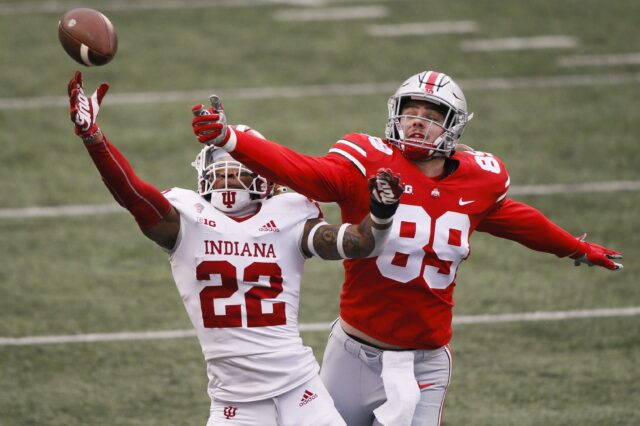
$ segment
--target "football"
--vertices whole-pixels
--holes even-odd
[[[100,66],[109,63],[114,57],[118,48],[117,34],[110,20],[103,14],[96,10],[88,8],[76,8],[68,11],[63,15],[58,25],[58,36],[61,44],[69,56],[79,63],[85,66]]]

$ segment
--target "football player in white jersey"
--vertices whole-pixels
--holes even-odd
[[[273,196],[273,185],[232,158],[227,152],[212,145],[203,147],[193,164],[198,173],[198,192],[175,187],[163,193],[137,176],[125,158],[97,127],[96,118],[108,85],[102,84],[90,98],[84,95],[81,73],[77,72],[69,83],[70,114],[77,135],[81,137],[105,184],[118,202],[132,213],[143,233],[168,253],[174,280],[202,347],[209,379],[208,392],[212,400],[208,426],[221,424],[251,426],[345,425],[318,374],[319,366],[310,348],[303,345],[297,325],[301,274],[305,260],[315,255],[325,259],[343,259],[378,255],[390,231],[393,217],[404,189],[397,174],[381,169],[372,177],[368,188],[371,211],[359,224],[328,225],[317,203],[299,194],[291,193]],[[237,125],[235,131],[262,135],[246,126]]]

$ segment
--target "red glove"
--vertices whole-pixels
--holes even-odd
[[[400,175],[394,173],[389,169],[380,168],[375,176],[369,177],[368,184],[370,195],[370,208],[372,215],[379,219],[387,219],[393,216],[398,207],[400,198],[404,191],[404,186],[400,181]]]
[[[585,242],[586,233],[577,238],[580,243],[578,250],[570,256],[574,260],[574,264],[578,266],[583,263],[587,264],[589,266],[601,266],[611,270],[622,270],[624,265],[612,261],[611,259],[623,259],[622,253],[615,251],[594,243]]]
[[[211,107],[206,109],[203,104],[199,104],[192,107],[192,112],[194,116],[192,123],[193,132],[197,137],[199,142],[220,147],[224,146],[229,139],[232,132],[227,125],[226,118],[220,98],[214,94],[210,96]]]
[[[96,120],[102,100],[109,88],[108,83],[102,83],[88,99],[84,93],[82,76],[81,72],[77,71],[74,76],[69,82],[68,87],[68,92],[70,104],[70,117],[75,126],[75,133],[84,139],[89,139],[96,134],[99,130]]]

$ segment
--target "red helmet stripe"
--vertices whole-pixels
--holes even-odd
[[[441,73],[434,71],[430,71],[429,74],[428,78],[425,84],[425,91],[429,93],[432,93],[437,80],[440,77]]]

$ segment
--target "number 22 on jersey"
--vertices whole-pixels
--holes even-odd
[[[221,285],[203,287],[199,294],[204,328],[220,328],[243,327],[243,316],[246,316],[246,327],[262,327],[284,325],[286,321],[285,302],[272,302],[272,313],[263,313],[262,304],[263,299],[275,299],[283,290],[283,281],[280,267],[275,263],[257,262],[251,263],[242,270],[243,282],[258,283],[260,276],[268,277],[269,286],[255,285],[244,293],[244,304],[230,304],[223,307],[224,312],[215,312],[215,300],[231,298],[239,289],[236,266],[225,260],[203,261],[196,266],[196,276],[199,281],[211,281],[211,276],[219,275]]]
[[[446,212],[434,221],[422,207],[418,206],[401,204],[394,218],[390,237],[387,242],[383,251],[379,256],[376,263],[381,274],[386,277],[402,283],[406,283],[417,278],[421,275],[428,286],[435,289],[443,289],[449,286],[454,280],[458,266],[469,254],[469,244],[470,220],[468,215],[457,212]],[[432,252],[438,266],[429,264],[427,257]]]

